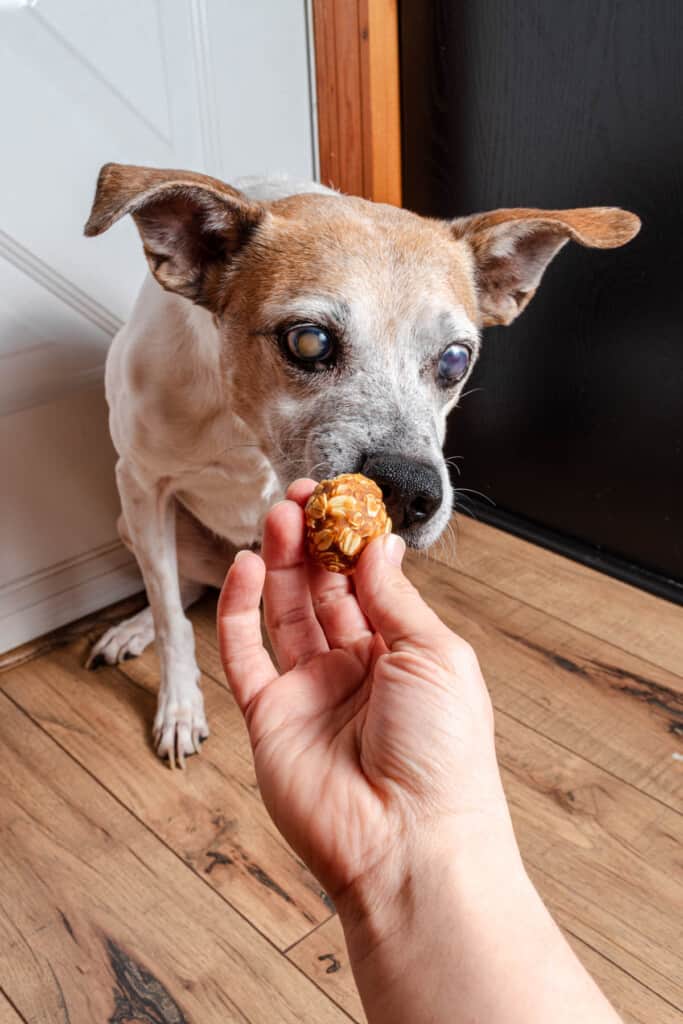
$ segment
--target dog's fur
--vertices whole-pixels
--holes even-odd
[[[122,506],[120,533],[139,561],[151,607],[105,634],[92,651],[90,664],[138,654],[157,635],[162,676],[155,730],[158,754],[182,761],[208,733],[194,653],[193,629],[183,612],[207,584],[220,586],[230,558],[230,548],[258,543],[265,513],[298,475],[328,476],[361,469],[369,454],[379,451],[432,466],[440,476],[443,496],[436,514],[401,531],[410,545],[425,548],[441,534],[451,514],[452,492],[442,450],[447,413],[457,401],[467,377],[446,390],[435,380],[439,356],[451,342],[465,342],[476,359],[482,326],[511,323],[531,299],[550,260],[570,238],[585,246],[614,247],[629,241],[640,228],[637,216],[614,208],[596,208],[562,211],[502,210],[446,222],[425,219],[407,211],[341,195],[314,183],[249,179],[238,189],[200,174],[107,164],[102,170],[86,235],[98,235],[128,212],[135,218],[151,271],[129,320],[112,342],[105,371],[112,437],[119,456],[116,472]],[[279,339],[289,326],[319,324],[338,339],[338,358],[330,368],[311,373],[289,360]]]

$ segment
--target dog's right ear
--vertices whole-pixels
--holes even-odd
[[[99,175],[93,206],[84,230],[86,236],[97,236],[126,214],[131,214],[136,222],[151,271],[165,289],[181,294],[196,303],[211,308],[216,303],[225,268],[230,259],[246,242],[266,214],[265,208],[229,186],[213,178],[187,171],[163,170],[111,163],[104,165]]]
[[[624,245],[636,235],[640,228],[640,220],[634,213],[606,206],[563,210],[544,210],[519,208],[501,209],[457,219],[451,222],[451,229],[455,237],[468,242],[474,261],[482,327],[510,323],[521,313],[534,295],[546,268],[557,252],[571,239],[586,247],[613,248]]]

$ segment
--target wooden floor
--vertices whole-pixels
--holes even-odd
[[[363,1019],[332,905],[271,825],[258,797],[244,728],[223,680],[214,634],[215,599],[206,599],[192,611],[212,738],[184,774],[161,766],[149,747],[158,671],[154,653],[91,674],[82,668],[89,641],[120,613],[113,610],[6,657],[0,681],[0,1023],[91,1024],[331,1023]],[[439,613],[477,647],[495,703],[500,763],[524,857],[531,874],[576,951],[629,1023],[680,1024],[683,1005],[683,827],[683,610],[487,527],[461,519],[457,557],[410,558],[410,574]]]

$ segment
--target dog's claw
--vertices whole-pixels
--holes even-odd
[[[197,688],[190,701],[172,702],[162,696],[153,729],[153,736],[157,755],[163,759],[168,759],[171,770],[177,765],[180,769],[184,769],[187,756],[200,752],[200,739],[208,737],[208,728],[205,717],[201,692]]]
[[[192,730],[192,743],[193,749],[196,754],[201,754],[201,743],[208,737],[204,734],[202,734],[201,728],[197,725],[195,725]]]

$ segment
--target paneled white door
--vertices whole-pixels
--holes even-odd
[[[223,178],[275,170],[298,176],[313,176],[315,165],[306,2],[299,0],[94,0],[0,0],[0,581],[0,652],[141,588],[136,568],[115,534],[118,505],[102,384],[103,367],[109,340],[126,317],[146,269],[135,227],[127,219],[97,241],[82,237],[99,166],[110,161],[202,170]]]

